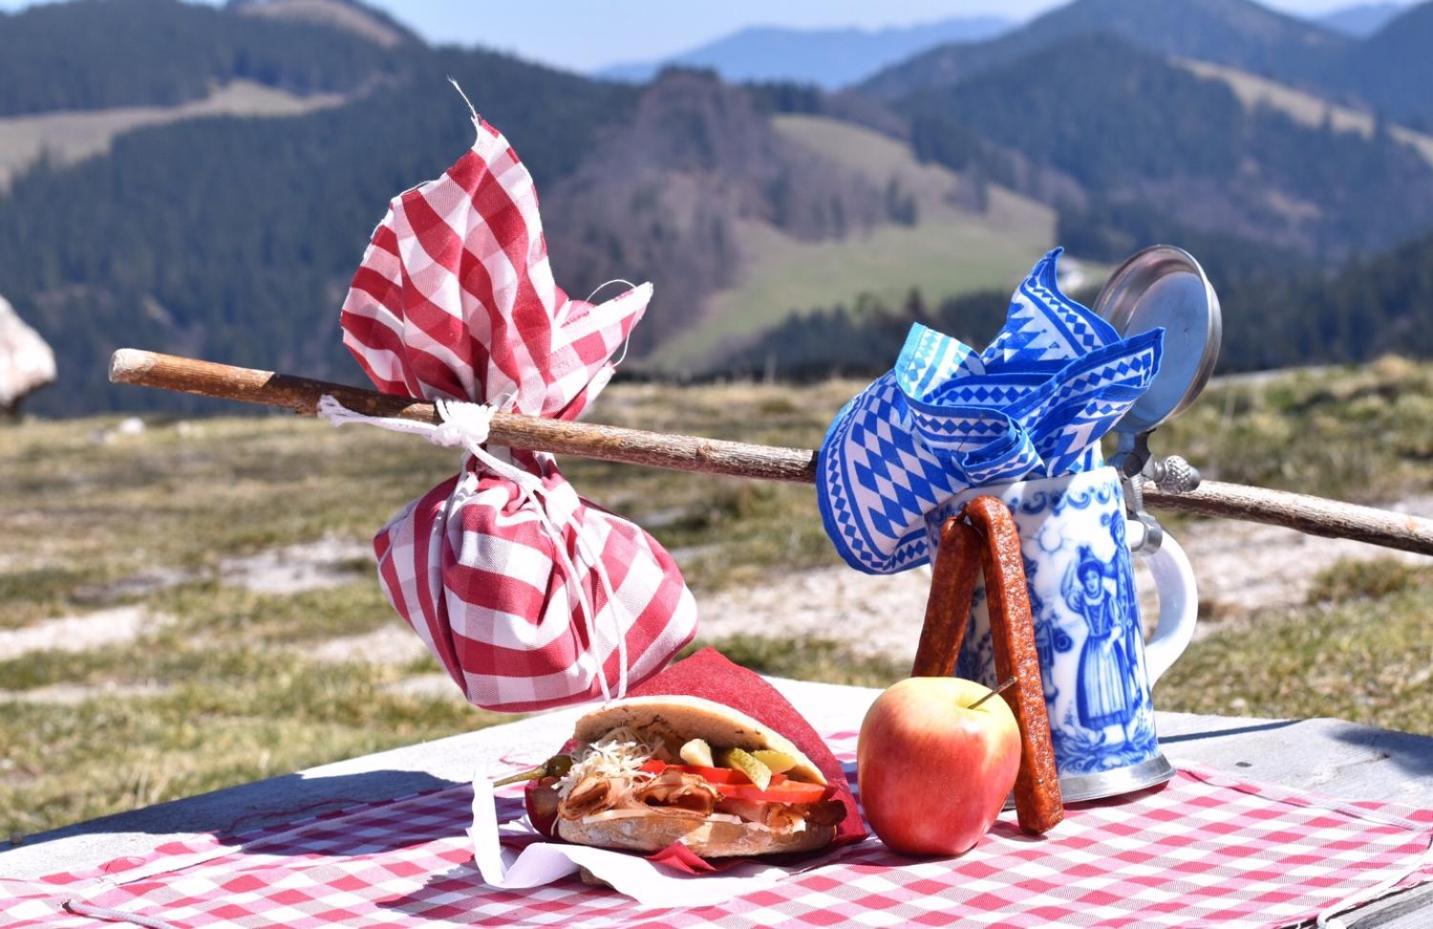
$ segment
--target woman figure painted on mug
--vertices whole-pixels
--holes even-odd
[[[1070,564],[1062,583],[1062,593],[1069,608],[1082,616],[1089,632],[1080,655],[1077,695],[1077,710],[1081,726],[1102,732],[1107,726],[1119,725],[1127,739],[1129,733],[1123,729],[1133,718],[1136,708],[1131,700],[1127,683],[1128,674],[1122,644],[1124,618],[1114,595],[1106,586],[1107,566],[1095,557],[1090,546],[1079,546],[1077,558]]]

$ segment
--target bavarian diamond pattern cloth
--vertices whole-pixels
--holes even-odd
[[[983,353],[921,324],[913,326],[894,368],[867,387],[838,413],[820,449],[817,488],[824,525],[839,554],[852,566],[867,573],[893,574],[926,563],[930,556],[925,517],[966,488],[1083,471],[1102,464],[1098,442],[1145,391],[1159,370],[1164,330],[1158,329],[1124,339],[1095,313],[1064,295],[1057,285],[1058,248],[1044,256],[1014,292],[1004,327]]]
[[[471,703],[493,710],[523,713],[615,694],[661,670],[695,634],[696,606],[672,557],[643,529],[579,497],[548,454],[487,446],[484,457],[466,456],[461,473],[404,507],[374,538],[381,582],[396,611],[413,627]],[[570,299],[556,284],[549,264],[532,177],[502,135],[475,117],[476,143],[445,174],[395,197],[366,250],[341,312],[344,342],[380,391],[419,398],[473,401],[528,415],[572,420],[586,408],[615,372],[610,357],[623,345],[651,298],[651,285],[638,286],[601,305]]]

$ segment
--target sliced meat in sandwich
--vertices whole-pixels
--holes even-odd
[[[816,765],[787,738],[740,711],[710,700],[688,696],[648,696],[615,701],[580,718],[566,752],[546,765],[548,775],[529,784],[527,800],[531,820],[540,830],[577,844],[654,853],[678,842],[705,858],[812,851],[830,845],[848,809]]]

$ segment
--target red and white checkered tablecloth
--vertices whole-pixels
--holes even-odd
[[[463,785],[321,815],[286,826],[156,848],[148,857],[121,859],[94,871],[23,883],[0,880],[0,925],[86,927],[128,923],[150,927],[471,926],[659,927],[721,926],[887,926],[1272,927],[1298,924],[1345,900],[1433,880],[1433,812],[1375,803],[1352,803],[1195,769],[1183,771],[1162,790],[1072,807],[1064,824],[1042,841],[1022,836],[1007,813],[977,848],[955,860],[915,860],[891,854],[874,838],[851,848],[835,862],[796,873],[779,886],[712,907],[639,911],[627,898],[571,880],[529,891],[494,891],[479,879],[466,837],[471,790]],[[854,778],[854,731],[827,735]],[[518,798],[500,800],[503,819],[521,814]]]

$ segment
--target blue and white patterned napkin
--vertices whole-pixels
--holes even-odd
[[[930,554],[925,517],[966,488],[1083,471],[1103,465],[1098,441],[1145,391],[1160,368],[1164,330],[1157,329],[1124,339],[1103,319],[1059,291],[1056,281],[1057,247],[1040,260],[1014,293],[1004,327],[983,353],[920,324],[913,326],[895,366],[842,408],[823,440],[818,470],[818,497],[826,530],[842,557],[853,567],[869,573],[896,573],[928,562]]]

